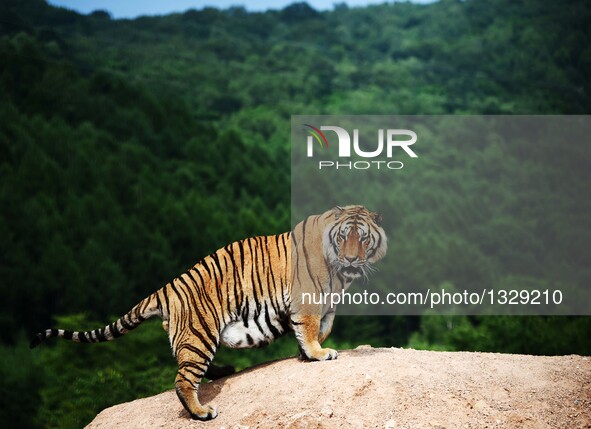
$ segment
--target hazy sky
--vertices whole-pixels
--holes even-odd
[[[181,12],[191,8],[200,9],[206,6],[213,6],[219,8],[226,8],[237,5],[246,7],[248,11],[261,11],[269,9],[280,9],[297,1],[295,0],[281,0],[275,1],[263,0],[146,0],[47,0],[51,4],[66,7],[85,14],[98,9],[107,10],[116,18],[131,18],[141,15],[149,15],[166,14],[174,12]],[[335,3],[345,3],[352,7],[385,3],[385,0],[307,0],[308,4],[319,10],[332,9]],[[414,2],[428,3],[435,0],[415,0]]]

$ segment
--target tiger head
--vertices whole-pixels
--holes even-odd
[[[383,257],[387,250],[387,241],[385,232],[381,226],[381,214],[369,211],[364,206],[356,206],[335,207],[332,211],[335,219],[325,230],[323,241],[323,249],[325,258],[333,271],[350,280],[363,276],[367,277],[368,273],[372,271],[372,265]]]

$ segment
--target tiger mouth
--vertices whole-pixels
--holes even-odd
[[[363,273],[362,269],[358,267],[349,266],[341,269],[341,271],[343,274],[347,274],[352,275],[361,276]]]

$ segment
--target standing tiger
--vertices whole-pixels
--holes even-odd
[[[215,378],[234,372],[232,367],[222,368],[210,365],[220,344],[233,348],[250,348],[267,344],[290,330],[295,332],[302,358],[312,360],[328,360],[337,358],[337,351],[320,347],[331,331],[336,310],[328,305],[303,305],[302,293],[338,292],[348,288],[353,280],[366,275],[372,264],[384,256],[387,248],[385,232],[380,226],[381,216],[361,206],[334,207],[323,214],[308,217],[290,232],[277,235],[250,238],[230,244],[203,259],[187,271],[139,303],[120,319],[102,328],[84,332],[50,329],[37,334],[30,344],[32,349],[48,337],[62,337],[73,341],[91,343],[113,340],[133,329],[150,317],[157,316],[163,318],[163,326],[168,334],[173,353],[178,361],[178,371],[175,382],[176,392],[182,404],[193,419],[208,420],[217,417],[217,407],[200,404],[198,397],[198,386],[203,377]]]

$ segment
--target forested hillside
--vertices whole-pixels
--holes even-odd
[[[337,5],[331,12],[318,12],[303,2],[265,13],[250,13],[241,8],[190,10],[182,14],[115,21],[103,10],[85,16],[36,0],[2,0],[0,12],[0,376],[3,380],[0,426],[74,428],[84,425],[105,406],[172,388],[176,367],[163,332],[155,322],[114,343],[104,345],[48,344],[31,353],[26,346],[29,335],[49,326],[84,328],[101,326],[207,254],[230,242],[247,236],[282,232],[290,228],[290,115],[300,114],[591,114],[591,34],[591,5],[583,0],[556,2],[496,0],[442,1],[427,5],[400,3],[358,8]],[[591,320],[584,317],[397,317],[338,318],[330,342],[339,349],[369,342],[377,345],[552,354],[591,354]],[[548,173],[557,187],[549,189],[547,180],[527,180],[528,202],[543,200],[544,218],[535,228],[524,228],[511,216],[499,220],[499,227],[512,232],[508,248],[535,241],[536,230],[555,237],[553,254],[561,254],[575,282],[589,281],[590,146],[587,142],[573,142],[555,161],[565,168],[564,178]],[[401,202],[399,225],[419,225],[434,196],[452,204],[463,175],[450,169],[427,183],[430,190],[411,200],[400,186],[388,198]],[[221,353],[219,360],[242,368],[256,361],[296,353],[295,341],[289,338],[266,350]],[[517,166],[542,176],[550,149],[533,147],[512,154]],[[463,222],[460,210],[447,212],[447,218],[429,217],[429,228],[444,235],[446,245],[457,243],[448,225]],[[401,266],[403,281],[420,283],[430,268]],[[535,276],[541,262],[527,255],[518,257],[519,271]],[[408,246],[427,260],[438,248],[427,241]],[[467,259],[455,258],[467,282],[477,277]],[[491,166],[498,161],[498,152],[475,150],[480,161]],[[442,254],[470,256],[471,249],[456,245],[455,253],[444,247]],[[482,213],[494,212],[495,199],[480,201]]]

